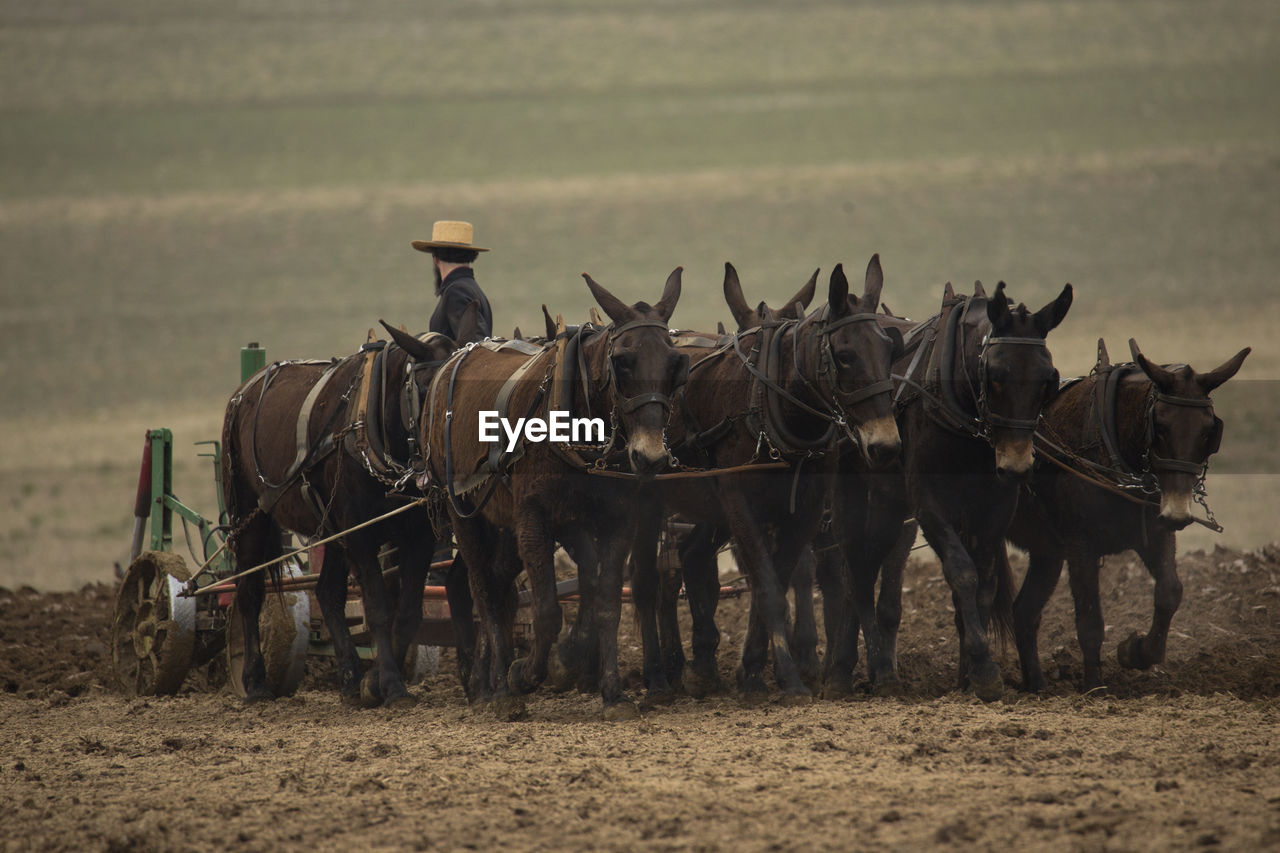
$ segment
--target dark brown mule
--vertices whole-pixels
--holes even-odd
[[[750,697],[766,693],[763,671],[770,658],[785,699],[804,699],[810,695],[791,656],[785,593],[795,563],[819,527],[839,439],[855,439],[872,465],[895,459],[900,443],[892,416],[888,378],[894,342],[873,319],[883,280],[878,255],[868,265],[863,295],[852,296],[841,265],[831,275],[827,305],[802,320],[778,320],[746,308],[734,268],[726,264],[725,295],[740,326],[754,321],[758,327],[736,334],[731,347],[698,363],[671,426],[674,448],[700,467],[725,468],[775,460],[788,463],[782,471],[738,471],[707,479],[675,480],[656,484],[658,499],[641,518],[634,553],[637,613],[645,636],[645,676],[652,690],[667,686],[644,589],[647,578],[653,578],[657,530],[666,511],[714,523],[733,537],[752,591],[751,616],[739,674],[739,688]],[[695,677],[714,673],[714,661],[699,658],[711,650],[695,641]]]
[[[1214,413],[1210,393],[1237,373],[1251,349],[1245,348],[1215,370],[1202,374],[1186,365],[1158,365],[1149,361],[1130,340],[1134,363],[1111,365],[1100,340],[1099,363],[1092,374],[1067,386],[1046,409],[1037,440],[1040,456],[1032,485],[1024,494],[1007,537],[1030,554],[1030,564],[1014,605],[1014,625],[1025,690],[1040,691],[1046,686],[1038,658],[1037,639],[1042,610],[1058,582],[1063,561],[1067,561],[1079,642],[1084,656],[1084,690],[1102,688],[1101,659],[1103,628],[1099,591],[1100,558],[1132,548],[1139,554],[1155,582],[1153,619],[1146,637],[1133,633],[1117,647],[1121,665],[1142,670],[1164,661],[1169,624],[1181,601],[1181,585],[1176,572],[1176,532],[1192,522],[1192,499],[1200,493],[1209,457],[1219,449],[1223,423]]]
[[[458,543],[471,572],[471,589],[489,648],[492,692],[499,714],[512,717],[523,710],[518,694],[532,691],[546,678],[549,654],[563,620],[555,589],[553,551],[556,541],[572,541],[585,533],[596,544],[600,569],[594,604],[601,668],[600,689],[607,718],[633,716],[637,709],[623,694],[617,670],[617,630],[621,607],[621,573],[635,524],[637,481],[587,472],[591,464],[554,441],[522,444],[517,458],[490,463],[491,445],[479,440],[479,412],[500,410],[497,400],[505,385],[509,417],[547,414],[546,388],[556,367],[553,347],[531,357],[517,352],[477,347],[459,354],[441,370],[431,390],[431,416],[424,424],[433,481],[451,492],[448,505]],[[681,269],[673,271],[657,304],[626,305],[589,277],[584,276],[596,301],[613,322],[604,329],[585,328],[580,342],[581,374],[569,393],[573,415],[607,419],[617,453],[603,457],[645,477],[666,469],[669,458],[664,436],[671,396],[687,375],[687,358],[673,349],[667,325],[680,295]],[[534,635],[529,657],[511,662],[510,609],[503,592],[510,588],[511,560],[492,561],[496,549],[516,547],[533,595]]]
[[[1051,304],[1033,314],[1022,304],[1012,310],[1001,283],[990,300],[978,284],[972,297],[958,296],[946,285],[941,313],[908,333],[908,350],[893,368],[907,386],[898,392],[903,446],[901,474],[866,474],[844,467],[837,495],[836,525],[846,563],[853,609],[831,661],[830,679],[835,692],[843,692],[851,682],[859,625],[866,641],[869,672],[875,685],[896,683],[896,637],[900,612],[901,562],[886,560],[904,534],[903,523],[913,512],[927,540],[940,557],[953,598],[960,643],[960,684],[971,684],[979,697],[990,702],[1004,692],[999,667],[991,657],[988,633],[994,616],[1001,627],[1011,620],[1012,581],[998,570],[996,556],[1003,551],[1003,536],[1015,509],[1020,482],[1030,475],[1034,457],[1032,437],[1041,407],[1057,390],[1058,376],[1044,340],[1066,315],[1073,295],[1069,284]],[[880,322],[900,328],[904,321],[886,317]],[[881,585],[879,609],[873,595],[877,577]]]
[[[223,431],[222,482],[231,526],[230,547],[238,568],[244,570],[280,556],[284,529],[312,538],[347,530],[399,507],[413,497],[411,431],[417,412],[412,400],[421,399],[434,369],[456,349],[451,338],[433,334],[421,340],[396,332],[398,345],[332,362],[282,362],[271,365],[241,386],[228,405]],[[424,506],[349,534],[327,549],[315,592],[335,648],[344,700],[360,699],[362,666],[348,630],[344,614],[349,570],[354,567],[361,588],[365,612],[379,650],[377,667],[364,685],[364,703],[406,704],[413,701],[401,676],[404,656],[420,625],[422,591],[435,542]],[[270,698],[257,625],[266,587],[261,571],[238,579],[235,597],[246,643],[243,681],[248,702]],[[399,551],[398,604],[394,606],[376,554],[384,542],[393,543]],[[360,395],[360,388],[373,388],[369,396]]]

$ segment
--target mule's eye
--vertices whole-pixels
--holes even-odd
[[[847,366],[854,366],[857,362],[857,357],[853,352],[847,351],[838,351],[834,354],[836,359],[840,364]]]
[[[612,355],[612,363],[616,373],[628,375],[634,371],[636,364],[636,357],[634,353],[626,352]]]

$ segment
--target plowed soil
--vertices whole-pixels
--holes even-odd
[[[1113,557],[1104,570],[1107,694],[1079,696],[1080,659],[1065,582],[1047,611],[1041,644],[1051,689],[1041,698],[1018,693],[1012,649],[1001,657],[1009,691],[989,706],[955,689],[956,643],[949,598],[936,561],[914,559],[908,573],[900,658],[909,696],[816,702],[805,707],[743,706],[733,694],[655,708],[633,723],[604,723],[595,697],[541,691],[530,698],[528,719],[510,724],[465,704],[447,651],[440,672],[415,689],[421,701],[410,711],[354,710],[339,704],[326,663],[317,660],[297,696],[247,708],[208,674],[194,674],[176,697],[130,699],[113,690],[108,647],[113,589],[94,585],[72,595],[0,590],[0,848],[23,849],[191,850],[357,849],[732,850],[899,849],[939,846],[1075,849],[1268,848],[1280,843],[1280,545],[1254,551],[1186,554],[1179,565],[1186,589],[1163,666],[1147,672],[1122,671],[1115,662],[1114,643],[1150,622],[1151,582],[1135,557]],[[722,603],[722,676],[731,681],[746,602]],[[623,649],[626,668],[638,665],[638,646],[628,624]]]

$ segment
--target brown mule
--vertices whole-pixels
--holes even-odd
[[[332,362],[278,362],[244,383],[229,402],[223,427],[222,484],[232,532],[228,540],[238,568],[244,570],[280,556],[283,530],[307,537],[333,535],[403,506],[406,497],[418,497],[412,486],[411,410],[402,410],[401,382],[406,402],[422,396],[434,370],[456,349],[453,340],[434,333],[423,340],[392,331],[399,343]],[[350,534],[328,547],[315,592],[336,651],[343,701],[400,705],[413,702],[403,682],[403,660],[420,624],[422,592],[435,542],[424,506]],[[260,643],[258,620],[266,589],[262,572],[238,579],[235,598],[246,644],[243,681],[247,702],[271,698]],[[360,584],[364,605],[380,654],[362,692],[362,669],[345,620],[347,577],[353,567]],[[392,542],[399,551],[400,571],[392,589],[385,583],[376,553],[384,542]],[[380,381],[386,393],[361,396],[360,389],[372,389]],[[373,414],[382,426],[371,430]]]
[[[1164,661],[1169,624],[1181,601],[1181,585],[1176,572],[1176,532],[1192,522],[1191,504],[1201,489],[1209,458],[1220,446],[1223,424],[1213,411],[1210,393],[1237,373],[1251,350],[1247,347],[1216,369],[1203,374],[1186,365],[1157,365],[1145,357],[1131,339],[1132,363],[1111,365],[1099,340],[1099,361],[1092,374],[1068,385],[1046,408],[1036,442],[1041,456],[1031,486],[1022,496],[1007,538],[1030,555],[1029,567],[1012,609],[1024,689],[1038,693],[1046,687],[1036,647],[1041,614],[1067,561],[1078,636],[1084,660],[1084,691],[1104,687],[1101,669],[1103,626],[1099,590],[1101,557],[1130,549],[1138,553],[1155,581],[1153,619],[1147,635],[1131,634],[1117,649],[1121,665],[1142,670]]]
[[[628,306],[588,276],[584,276],[593,296],[612,322],[606,328],[583,326],[578,344],[581,370],[565,400],[573,414],[608,419],[612,437],[599,454],[550,442],[526,442],[509,458],[480,439],[480,412],[504,409],[513,416],[549,415],[547,390],[557,368],[556,349],[550,346],[531,356],[518,351],[477,347],[459,354],[441,370],[432,388],[422,439],[431,447],[430,468],[433,484],[450,494],[446,503],[459,545],[471,573],[470,584],[490,654],[488,687],[502,716],[522,714],[521,694],[532,691],[547,677],[549,653],[561,627],[562,613],[556,596],[553,556],[556,541],[573,542],[585,534],[596,547],[600,567],[594,605],[600,660],[600,691],[607,718],[633,717],[637,708],[623,693],[617,669],[617,630],[621,606],[622,566],[630,546],[636,514],[639,480],[665,470],[670,461],[664,435],[673,393],[687,376],[687,357],[673,349],[667,325],[680,295],[680,268],[668,277],[662,298],[653,306],[643,302]],[[529,656],[512,661],[508,592],[514,563],[506,558],[494,562],[495,549],[518,552],[533,594],[534,636]],[[595,464],[579,455],[585,452],[640,476],[638,480],[592,473]]]

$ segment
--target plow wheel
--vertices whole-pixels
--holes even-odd
[[[307,593],[301,590],[282,592],[273,591],[269,581],[259,620],[260,642],[265,664],[267,685],[276,697],[293,695],[305,675],[307,653],[310,639],[310,603]],[[238,696],[245,698],[243,679],[245,655],[242,621],[233,600],[227,614],[226,655],[228,680]],[[293,577],[303,574],[295,562],[282,566],[282,577]]]
[[[118,591],[112,628],[112,653],[116,676],[122,689],[131,696],[172,695],[181,687],[191,664],[195,640],[196,600],[179,596],[183,583],[177,579],[188,575],[182,556],[168,552],[143,551],[131,564]]]

